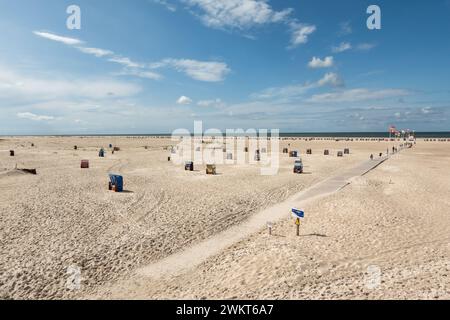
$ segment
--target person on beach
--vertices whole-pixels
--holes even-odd
[[[373,160],[374,157],[372,153],[370,156],[371,161],[372,160]]]

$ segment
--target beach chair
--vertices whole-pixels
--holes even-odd
[[[343,157],[343,155],[344,155],[342,151],[340,151],[337,153],[337,157]]]
[[[15,156],[15,154],[14,150],[10,150],[10,156],[13,157]]]
[[[187,161],[185,164],[185,171],[194,171],[194,163],[191,161]]]
[[[346,148],[345,150],[344,148],[344,154],[349,155],[350,153],[350,149]]]
[[[312,155],[312,149],[307,149],[307,153],[308,155]]]
[[[324,155],[326,156],[330,155],[330,154],[329,150],[324,150]]]
[[[113,174],[109,174],[110,181],[109,182],[109,190],[112,190],[116,192],[123,192],[123,177],[119,175]]]
[[[81,169],[88,169],[89,167],[89,160],[81,160]]]
[[[294,166],[293,172],[296,174],[302,174],[303,172],[303,164],[301,159],[297,160],[296,159]]]
[[[289,154],[290,157],[294,157],[294,158],[298,157],[298,151],[291,151]]]
[[[261,155],[259,150],[256,150],[255,153],[254,160],[256,161],[260,161],[261,159]]]
[[[206,174],[209,175],[216,175],[216,166],[211,164],[208,164],[206,168]]]

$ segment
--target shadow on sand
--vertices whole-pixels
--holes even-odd
[[[311,233],[313,234],[301,235],[303,237],[328,237],[327,235],[316,233]]]

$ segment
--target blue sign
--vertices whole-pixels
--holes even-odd
[[[293,208],[292,211],[294,217],[297,218],[304,218],[304,211],[298,210],[300,209]]]

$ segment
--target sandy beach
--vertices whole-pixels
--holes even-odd
[[[108,299],[115,298],[138,299],[389,299],[450,299],[450,196],[450,142],[416,140],[418,145],[394,155],[366,174],[352,178],[346,186],[337,192],[306,203],[303,208],[306,215],[297,238],[293,219],[287,211],[274,222],[271,236],[264,226],[212,254],[193,266],[164,278],[138,272],[164,259],[183,252],[231,228],[241,226],[259,214],[324,181],[369,160],[370,154],[383,153],[402,142],[370,141],[353,141],[282,139],[279,147],[299,150],[304,164],[305,174],[292,174],[294,159],[281,153],[278,175],[262,176],[257,164],[217,165],[217,176],[206,176],[204,164],[196,164],[193,172],[185,171],[183,165],[175,165],[167,159],[175,143],[168,138],[148,137],[2,137],[0,144],[0,299]],[[108,191],[109,172],[124,175],[124,193]],[[74,266],[80,270],[81,282],[78,288],[67,286]],[[90,169],[80,169],[80,160],[90,161]],[[341,158],[335,155],[346,147],[351,153]],[[98,158],[98,151],[102,146],[106,151],[106,158]],[[16,169],[37,169],[36,176]],[[109,144],[121,148],[112,154]],[[330,149],[331,156],[323,156],[324,149]],[[312,149],[312,155],[306,155],[306,149]],[[16,151],[12,158],[8,150]]]

